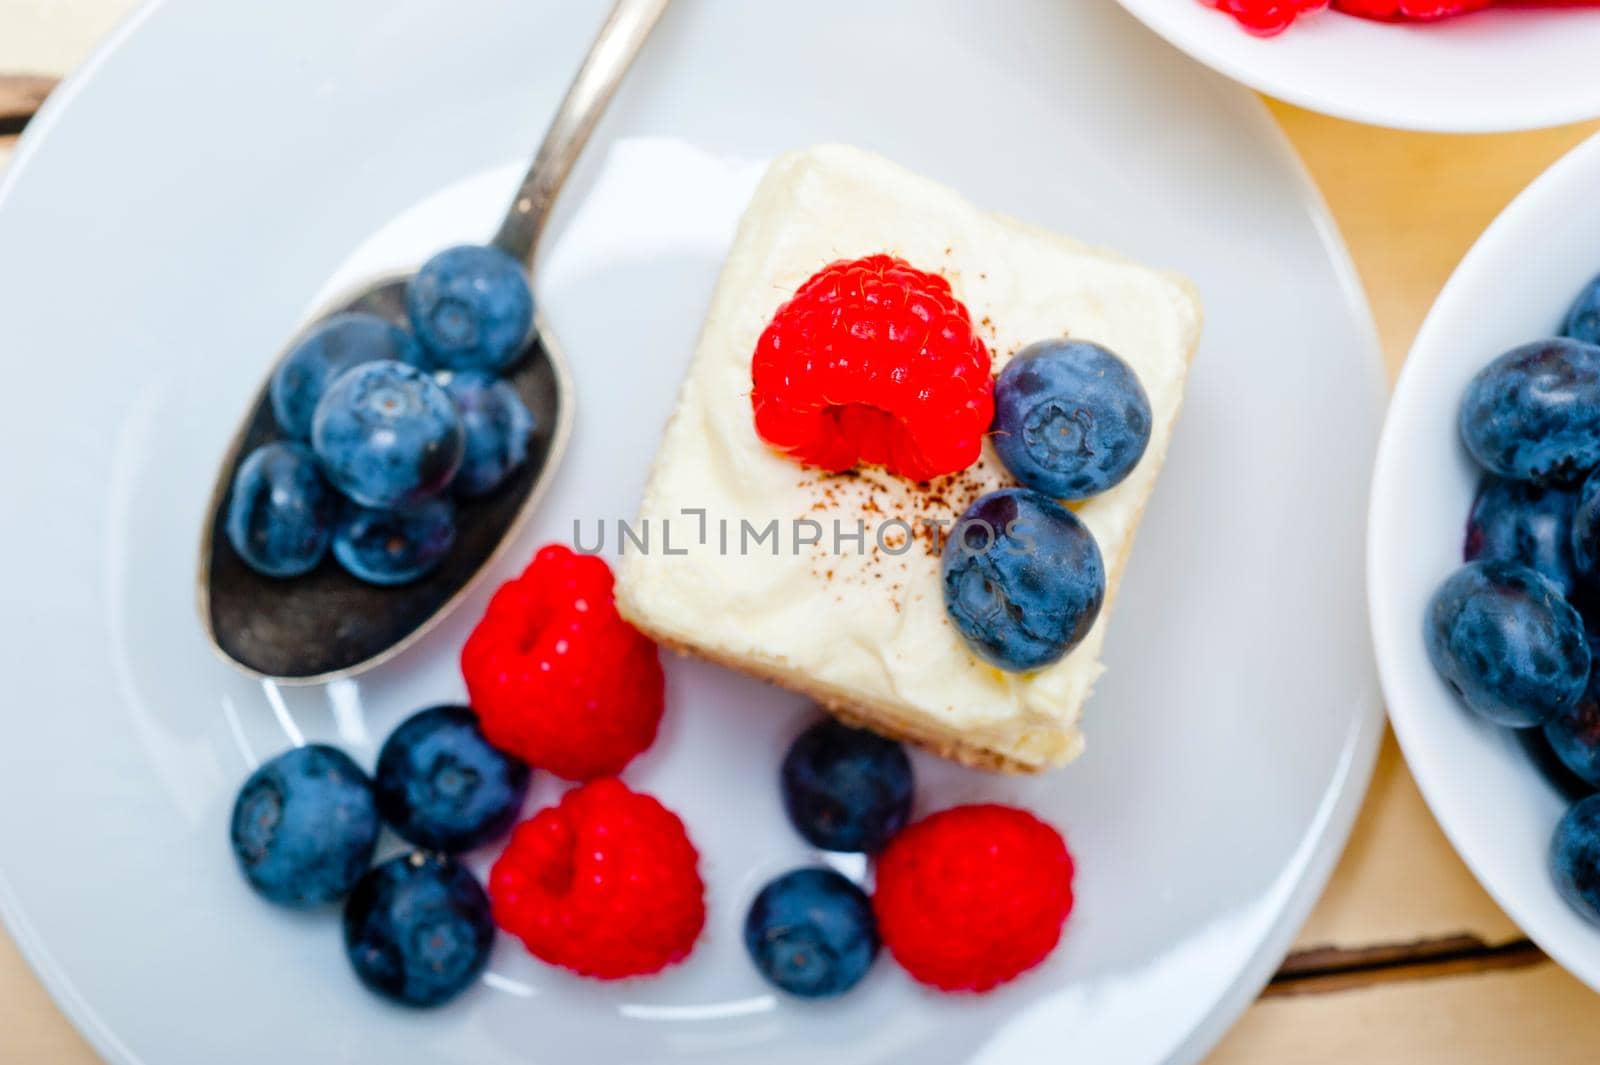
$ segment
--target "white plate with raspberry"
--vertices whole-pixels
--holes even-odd
[[[1592,75],[1592,57],[1600,46],[1600,8],[1581,0],[1574,4],[1487,0],[1493,7],[1430,21],[1375,21],[1342,12],[1336,8],[1403,13],[1482,8],[1486,0],[1334,0],[1332,10],[1313,0],[1218,0],[1219,6],[1237,5],[1257,25],[1278,25],[1279,18],[1262,19],[1248,14],[1307,7],[1287,28],[1270,37],[1251,32],[1205,0],[1118,0],[1125,8],[1185,53],[1257,90],[1312,110],[1373,125],[1438,132],[1484,133],[1545,127],[1600,116],[1600,84]]]
[[[0,313],[15,404],[0,433],[14,470],[5,552],[13,737],[0,753],[0,896],[8,927],[68,1014],[109,1061],[570,1062],[1014,1062],[1060,1050],[1112,1065],[1196,1062],[1262,987],[1327,878],[1358,807],[1382,727],[1361,596],[1361,500],[1382,408],[1383,380],[1369,316],[1337,232],[1274,126],[1251,95],[1167,50],[1112,6],[1039,0],[986,6],[913,0],[783,6],[715,0],[673,5],[565,193],[535,293],[567,348],[579,403],[573,442],[538,516],[490,581],[416,647],[359,679],[293,689],[241,677],[209,654],[191,601],[194,549],[215,464],[274,351],[328,286],[485,235],[602,14],[602,4],[476,0],[283,4],[251,15],[194,0],[148,6],[56,97],[30,130],[0,193]],[[252,896],[227,852],[229,809],[250,767],[304,741],[336,743],[370,771],[381,740],[413,710],[466,697],[458,657],[490,594],[542,545],[633,514],[737,219],[767,160],[825,140],[866,146],[1002,211],[1193,277],[1208,321],[1162,482],[1150,502],[1084,724],[1088,751],[1068,769],[1029,778],[995,776],[916,755],[916,816],[991,799],[1027,808],[1062,830],[1075,862],[1075,906],[1060,944],[1038,968],[987,994],[950,996],[921,987],[884,955],[851,993],[827,1002],[798,1002],[764,984],[739,941],[746,908],[765,879],[819,858],[786,824],[777,781],[785,746],[814,714],[804,700],[709,664],[669,658],[661,735],[622,775],[679,814],[701,856],[707,919],[688,959],[651,978],[600,984],[542,963],[502,934],[480,981],[441,1009],[408,1013],[367,995],[343,960],[337,911],[288,914]],[[566,786],[536,770],[527,813],[554,803]],[[469,858],[481,877],[499,847]]]

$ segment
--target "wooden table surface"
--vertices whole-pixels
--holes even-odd
[[[1366,804],[1342,862],[1275,981],[1210,1057],[1208,1065],[1403,1065],[1440,1060],[1462,1065],[1590,1063],[1600,1054],[1600,999],[1542,956],[1481,890],[1443,839],[1391,739],[1386,741]],[[1404,133],[1354,125],[1269,101],[1270,107],[1320,185],[1350,247],[1370,299],[1392,377],[1439,288],[1477,235],[1513,196],[1557,157],[1600,128],[1599,122],[1519,135],[1457,136]],[[81,59],[132,0],[0,0],[0,169],[24,123],[57,77]],[[96,1058],[48,998],[8,940],[0,934],[0,1062],[92,1063]]]

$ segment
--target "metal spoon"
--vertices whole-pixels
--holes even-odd
[[[525,354],[507,377],[528,405],[537,423],[525,465],[488,498],[459,503],[456,544],[439,568],[414,583],[397,587],[376,587],[349,576],[330,559],[306,576],[281,581],[256,574],[236,555],[223,532],[229,493],[238,463],[256,447],[278,436],[265,383],[218,470],[199,555],[198,606],[206,636],[221,655],[247,673],[284,682],[312,683],[353,675],[393,657],[437,624],[473,587],[534,511],[565,448],[573,419],[572,384],[561,349],[543,314],[536,310],[533,335]],[[617,0],[570,87],[492,243],[526,265],[532,276],[539,242],[559,192],[605,109],[670,0]],[[322,308],[306,327],[345,310],[369,311],[403,323],[406,275],[380,277]]]

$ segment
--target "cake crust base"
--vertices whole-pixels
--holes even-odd
[[[899,719],[886,708],[874,707],[823,686],[739,656],[719,654],[687,643],[654,628],[629,609],[624,599],[619,595],[617,605],[622,616],[661,647],[682,656],[698,658],[745,674],[808,697],[832,715],[851,726],[866,729],[890,739],[912,744],[936,756],[975,769],[1012,775],[1034,775],[1053,767],[1049,764],[1030,764],[993,750],[932,730],[920,729]]]

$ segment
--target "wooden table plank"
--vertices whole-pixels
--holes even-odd
[[[1452,1065],[1509,1065],[1516,1062],[1543,1065],[1593,1065],[1600,1042],[1600,1010],[1594,994],[1548,960],[1532,967],[1441,979],[1383,985],[1373,989],[1301,997],[1266,999],[1254,1006],[1207,1060],[1207,1065],[1399,1065],[1448,1062]]]
[[[1421,322],[1457,262],[1500,210],[1540,172],[1600,127],[1597,121],[1548,130],[1496,135],[1423,134],[1361,126],[1269,100],[1269,106],[1320,187],[1346,239],[1371,303],[1391,373],[1396,373]]]
[[[55,79],[41,76],[11,75],[0,74],[0,135],[14,135],[20,132],[27,119],[38,109],[55,85]]]

